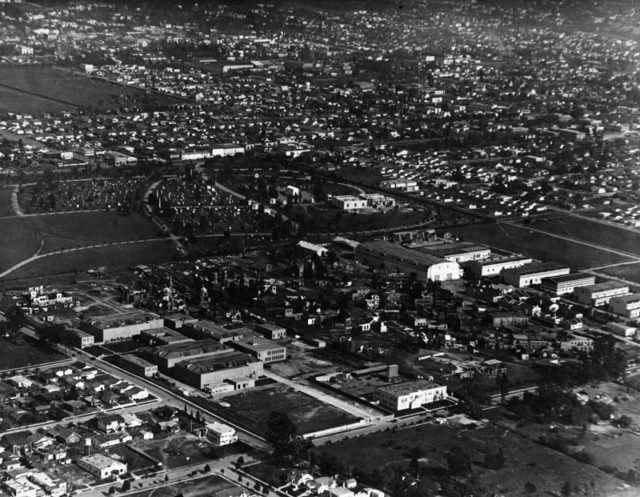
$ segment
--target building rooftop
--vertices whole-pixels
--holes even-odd
[[[160,317],[151,313],[139,311],[136,310],[131,312],[98,316],[96,316],[89,320],[89,323],[93,326],[100,329],[105,329],[136,324],[147,322],[157,319]]]
[[[443,386],[428,380],[418,380],[416,381],[406,382],[380,387],[379,390],[397,396],[410,394],[418,391],[434,389]]]
[[[156,347],[150,350],[150,352],[158,357],[165,359],[187,358],[196,355],[210,353],[214,353],[226,350],[227,348],[222,344],[213,339],[205,339],[177,344],[170,344]]]
[[[249,355],[234,351],[228,351],[214,356],[198,358],[197,359],[182,361],[177,365],[197,374],[205,374],[209,372],[217,371],[245,366],[251,363],[260,362]]]
[[[281,349],[285,347],[271,340],[264,338],[253,338],[248,340],[243,340],[236,342],[237,345],[247,350],[250,350],[257,353],[270,350],[277,349]]]
[[[515,262],[520,261],[525,262],[531,262],[532,258],[527,256],[521,255],[516,255],[514,256],[504,257],[500,258],[477,261],[475,263],[481,266],[497,265],[509,262]]]
[[[372,241],[360,244],[357,248],[357,251],[373,253],[413,264],[429,266],[445,262],[445,260],[439,257],[410,249],[398,244],[391,243],[387,241]]]
[[[640,302],[640,293],[635,293],[631,294],[614,297],[615,301],[626,303],[626,304]]]
[[[604,291],[619,289],[627,289],[627,291],[629,287],[627,284],[614,281],[607,281],[584,287],[585,290],[594,293]]]
[[[505,270],[504,273],[506,274],[518,276],[533,275],[555,270],[568,269],[568,267],[554,262],[542,262],[544,263],[531,264],[518,268],[514,268]]]
[[[110,467],[115,463],[119,463],[120,462],[115,460],[102,454],[93,454],[86,456],[82,457],[82,461],[100,469],[106,469]]]
[[[144,367],[150,367],[154,366],[154,364],[133,354],[125,354],[120,356],[120,360],[123,360],[136,365]]]
[[[555,283],[559,283],[579,281],[578,280],[595,278],[595,276],[589,274],[583,273],[574,273],[571,274],[556,276],[542,279],[545,281],[549,281]]]

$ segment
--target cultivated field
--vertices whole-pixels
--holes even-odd
[[[572,458],[502,428],[490,425],[471,430],[432,424],[359,437],[319,447],[315,453],[327,453],[336,457],[348,465],[357,459],[359,468],[370,474],[398,465],[407,467],[410,460],[410,450],[415,447],[420,447],[425,455],[420,461],[423,467],[446,467],[446,455],[454,446],[461,446],[470,456],[482,484],[497,489],[499,494],[516,497],[529,495],[524,488],[526,482],[534,483],[537,488],[537,495],[559,495],[564,482],[584,484],[593,481],[601,494],[610,497],[633,496],[634,492],[623,490],[623,483],[595,467],[581,463]],[[499,449],[503,450],[506,462],[500,470],[488,469],[483,462],[487,452],[495,453]]]
[[[9,92],[0,94],[0,108],[12,112],[26,113],[29,107],[33,113],[40,113],[70,106],[77,107],[88,107],[104,109],[145,102],[160,104],[179,103],[178,99],[152,94],[147,94],[143,90],[117,85],[75,74],[58,68],[37,66],[18,66],[4,68],[0,73],[0,87]],[[34,101],[31,106],[23,107],[23,100],[29,98],[33,100],[33,96],[39,97],[42,103]]]
[[[305,434],[358,421],[355,417],[332,406],[326,405],[312,397],[282,385],[277,384],[266,387],[255,389],[224,398],[224,402],[228,403],[231,407],[224,407],[216,403],[208,402],[206,406],[213,411],[254,433],[264,436],[267,430],[267,421],[270,414],[275,411],[284,411],[289,415],[297,427],[299,434]]]
[[[33,367],[42,364],[66,359],[66,357],[43,345],[42,343],[27,338],[18,342],[5,339],[0,339],[0,349],[3,353],[0,357],[0,370]]]
[[[534,258],[546,261],[553,261],[568,265],[575,270],[606,265],[631,260],[630,258],[565,240],[532,231],[525,226],[517,226],[500,223],[488,223],[459,227],[454,227],[446,230],[458,237],[510,251],[527,254]],[[532,228],[538,229],[535,223]]]

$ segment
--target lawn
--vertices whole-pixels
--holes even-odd
[[[326,453],[335,456],[348,465],[356,459],[360,470],[369,475],[374,475],[384,469],[399,464],[405,467],[409,464],[411,448],[420,447],[424,454],[420,461],[426,467],[446,467],[446,454],[455,446],[463,447],[465,452],[469,454],[483,486],[496,488],[500,494],[515,497],[528,495],[524,488],[526,481],[534,483],[540,496],[546,493],[553,495],[560,490],[566,480],[573,484],[594,482],[602,495],[613,496],[616,490],[623,486],[621,482],[595,467],[581,463],[572,458],[502,428],[490,425],[470,430],[464,430],[458,427],[427,424],[422,426],[358,437],[322,446],[316,449],[316,454]],[[487,468],[483,461],[488,452],[494,453],[501,448],[506,458],[503,468],[496,470]]]
[[[11,341],[0,337],[0,370],[13,369],[38,366],[37,365],[66,359],[66,356],[56,352],[37,341],[27,338],[23,341]]]
[[[230,420],[253,433],[263,436],[267,430],[267,421],[270,414],[275,411],[283,411],[287,413],[297,427],[299,434],[305,434],[350,423],[356,422],[357,418],[332,406],[323,403],[308,395],[279,384],[275,385],[240,393],[224,398],[224,402],[228,403],[231,407],[224,407],[219,404],[201,400],[204,406],[217,414]]]
[[[204,464],[209,461],[215,458],[215,454],[212,454],[212,445],[205,440],[198,439],[191,435],[177,435],[163,439],[147,441],[136,444],[136,448],[148,455],[151,459],[162,463],[163,467],[168,468],[175,468],[190,465]]]
[[[131,494],[127,497],[174,497],[179,494],[185,497],[227,497],[233,489],[239,488],[237,486],[218,476],[210,475],[204,477],[161,487],[154,488]]]
[[[53,104],[63,108],[67,106],[88,107],[103,109],[119,107],[123,105],[140,104],[144,102],[153,103],[177,103],[181,101],[171,97],[154,94],[147,95],[145,90],[112,84],[108,82],[74,74],[68,71],[53,67],[35,66],[17,66],[4,68],[0,75],[0,83],[4,90],[12,90],[0,96],[0,108],[12,107],[17,112],[27,112],[24,108],[12,104],[16,91],[30,98],[34,95],[45,101],[30,106],[35,113],[48,111]]]
[[[576,270],[627,261],[629,258],[598,249],[532,231],[525,226],[521,227],[502,223],[487,223],[460,227],[453,227],[447,230],[453,235],[468,240],[509,251],[527,254],[532,257],[544,261],[553,261],[567,265]],[[538,229],[538,225],[531,225],[532,228]]]
[[[0,272],[25,259],[35,254],[40,246],[40,240],[36,230],[23,218],[15,218],[0,219]]]
[[[108,269],[114,267],[157,263],[167,261],[178,255],[175,248],[171,242],[167,240],[146,242],[87,249],[44,257],[22,267],[9,275],[11,279],[27,278],[37,276],[85,270],[104,266]]]

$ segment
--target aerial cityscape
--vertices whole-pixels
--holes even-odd
[[[636,0],[104,0],[0,0],[0,497],[637,497],[640,493],[640,2]]]

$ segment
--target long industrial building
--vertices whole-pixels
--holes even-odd
[[[418,278],[425,280],[437,281],[458,280],[462,275],[462,271],[458,263],[446,260],[443,258],[428,254],[385,241],[373,241],[360,244],[356,249],[355,254],[358,261],[373,268],[383,268],[390,271],[396,271],[407,274],[415,273]]]
[[[546,263],[532,264],[517,268],[502,271],[502,276],[506,283],[518,287],[527,287],[533,285],[539,285],[542,279],[570,274],[570,268],[551,262]]]
[[[195,341],[176,344],[172,344],[146,349],[143,353],[145,358],[151,362],[158,365],[161,371],[165,372],[172,368],[178,363],[182,361],[221,354],[229,350],[226,346],[213,339],[204,339]]]
[[[608,303],[614,297],[630,294],[629,286],[625,284],[613,281],[606,281],[597,284],[576,288],[574,292],[576,300],[580,303],[594,307],[599,307]]]
[[[247,378],[256,378],[263,374],[263,363],[250,355],[239,352],[228,350],[229,351],[212,356],[183,361],[176,364],[174,368],[174,374],[175,378],[187,384],[200,389],[217,385],[226,381]]]
[[[596,279],[594,275],[583,273],[577,273],[547,278],[546,278],[541,281],[541,290],[558,295],[573,293],[576,288],[592,285],[594,285]]]
[[[110,342],[116,340],[128,339],[141,334],[142,331],[159,328],[162,328],[164,322],[162,318],[152,313],[138,311],[134,311],[124,314],[113,314],[94,317],[81,323],[80,329],[94,336],[97,343],[104,342]]]

